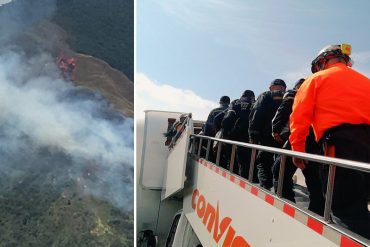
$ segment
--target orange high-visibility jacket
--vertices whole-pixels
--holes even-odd
[[[293,149],[291,150],[305,152],[305,141],[309,131],[309,126],[312,125],[317,142],[322,137],[325,131],[331,128],[345,123],[354,124],[370,124],[370,79],[341,63],[335,63],[324,70],[316,73],[307,78],[298,91],[293,104],[293,111],[290,117],[290,126],[291,134],[289,138]]]

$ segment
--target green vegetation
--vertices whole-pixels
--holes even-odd
[[[62,247],[92,247],[99,246],[110,247],[133,246],[133,212],[123,212],[109,203],[93,197],[87,193],[84,185],[66,177],[65,172],[69,166],[63,166],[56,168],[49,164],[41,164],[31,167],[22,175],[11,178],[2,173],[0,197],[0,247],[31,247],[47,246]]]
[[[57,0],[57,9],[53,19],[56,23],[66,30],[69,35],[69,43],[74,50],[78,52],[88,54],[99,58],[107,62],[113,67],[121,71],[132,81],[134,77],[134,1],[132,0]]]

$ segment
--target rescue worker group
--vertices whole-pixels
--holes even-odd
[[[370,163],[370,104],[368,100],[370,93],[370,79],[351,68],[353,63],[350,57],[351,53],[351,46],[347,44],[326,46],[318,54],[311,64],[312,75],[304,79],[299,79],[295,84],[293,89],[286,91],[286,83],[281,79],[276,79],[271,82],[269,90],[259,95],[256,100],[253,90],[245,90],[240,98],[230,102],[229,96],[221,96],[219,107],[211,111],[201,133],[206,136],[221,138],[308,153],[328,156],[363,162]],[[370,240],[370,213],[368,209],[368,205],[370,186],[370,173],[345,168],[337,167],[336,171],[332,203],[332,212],[331,217],[334,223],[338,224]],[[288,157],[286,161],[282,196],[295,203],[295,194],[293,190],[293,176],[298,168],[302,170],[309,194],[309,210],[322,216],[324,212],[326,186],[328,175],[329,166],[294,158]],[[259,183],[264,189],[277,191],[278,178],[281,158],[269,152],[259,151],[255,162],[257,169],[254,169],[253,182]],[[243,177],[248,178],[251,150],[244,147],[237,147],[236,154],[236,164],[233,172]],[[223,145],[219,162],[221,167],[229,169],[231,154],[231,145]],[[216,162],[217,144],[213,143],[213,149],[209,154],[209,161]]]

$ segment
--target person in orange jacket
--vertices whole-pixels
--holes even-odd
[[[309,126],[313,127],[315,137],[322,147],[325,155],[335,157],[370,163],[370,105],[368,101],[370,93],[370,79],[351,68],[352,64],[350,57],[350,45],[331,45],[324,48],[319,52],[317,58],[313,60],[311,69],[313,74],[307,78],[298,91],[294,101],[293,110],[290,119],[291,134],[289,139],[294,151],[304,152],[306,137],[309,132]],[[367,205],[368,194],[370,190],[369,173],[338,167],[336,171],[332,204],[332,217],[333,221],[365,237],[370,239],[370,215]],[[294,163],[300,170],[306,168],[303,159],[293,158]],[[327,183],[327,179],[324,179],[323,183]],[[327,165],[325,174],[327,178]]]

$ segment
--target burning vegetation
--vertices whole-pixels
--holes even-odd
[[[73,73],[75,69],[76,65],[76,62],[74,57],[70,57],[66,55],[62,54],[57,57],[57,63],[59,70],[60,70],[63,77],[66,80],[72,81],[75,80]]]

